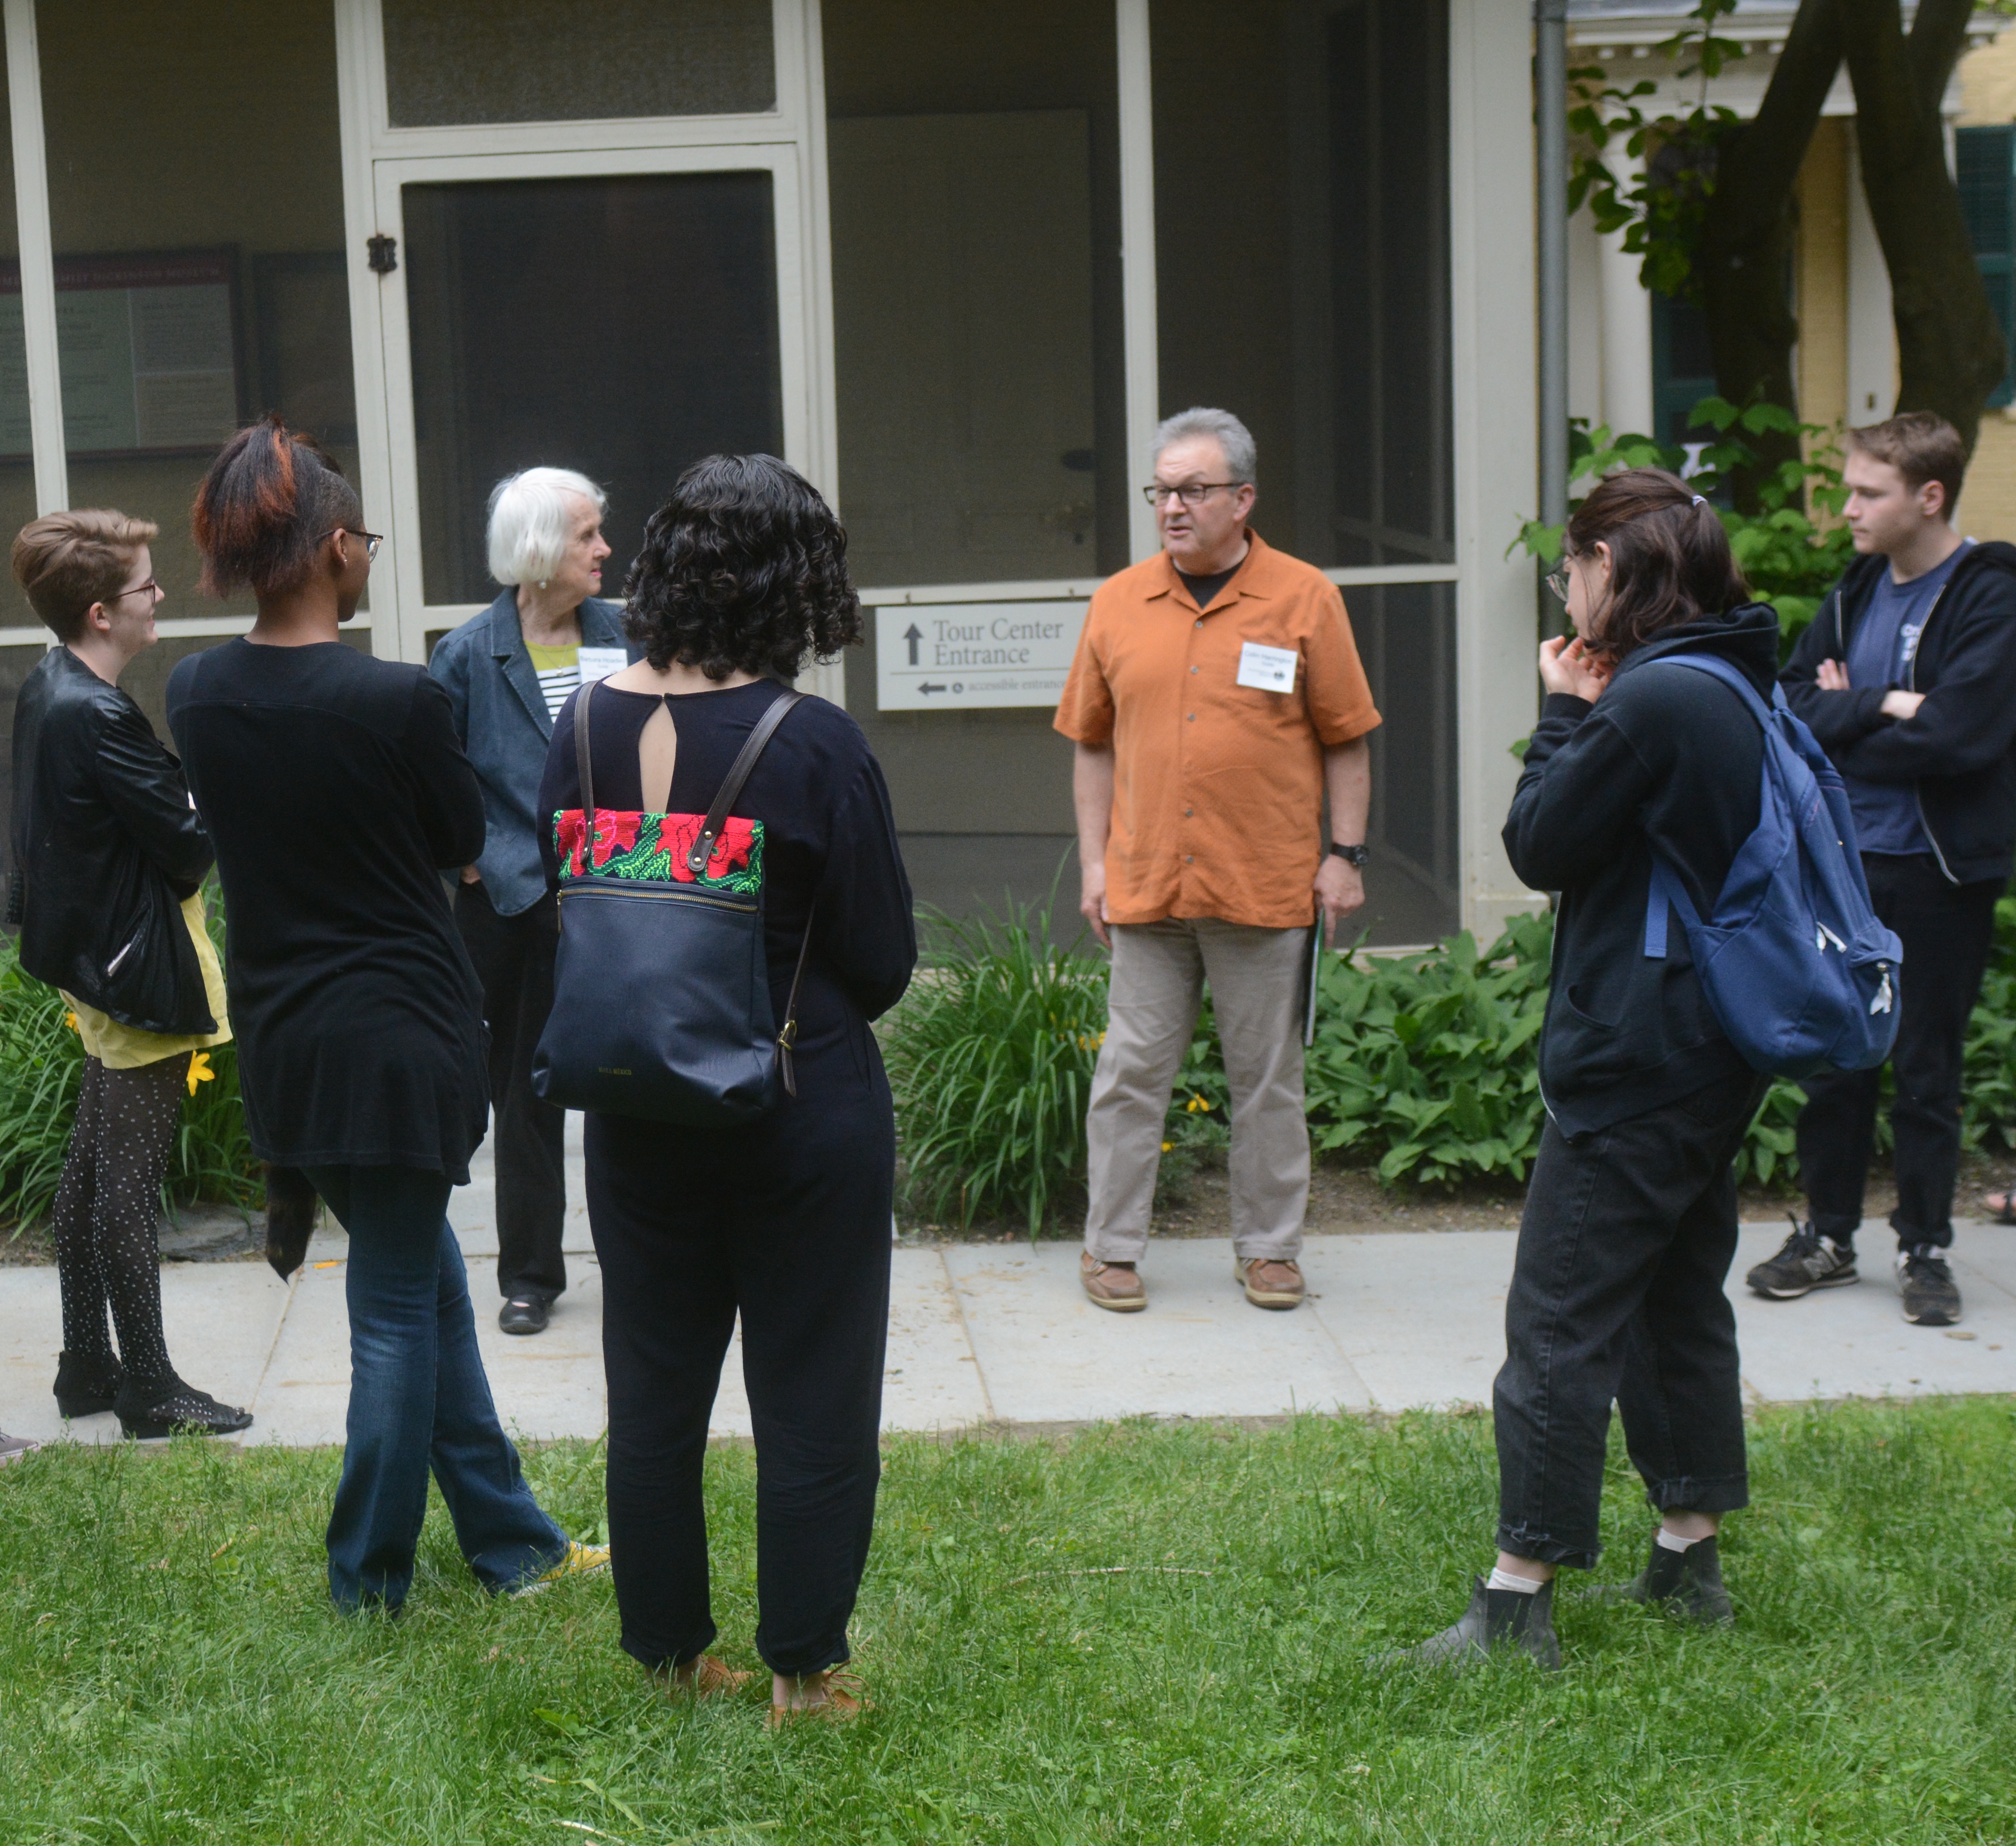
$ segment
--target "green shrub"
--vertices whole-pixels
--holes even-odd
[[[1049,946],[1047,908],[938,927],[942,964],[924,976],[884,1031],[913,1202],[932,1214],[958,1220],[1013,1211],[1036,1233],[1084,1167],[1083,1109],[1105,1019],[1105,963]],[[1322,975],[1316,1036],[1306,1062],[1307,1107],[1314,1148],[1373,1169],[1384,1182],[1447,1183],[1480,1176],[1523,1181],[1536,1152],[1544,1120],[1536,1065],[1551,951],[1551,916],[1517,916],[1485,954],[1463,932],[1430,952],[1391,957],[1357,951],[1332,959]],[[1964,1141],[1969,1149],[2016,1148],[2016,897],[1999,905],[1996,945],[1966,1044]],[[1164,1147],[1179,1170],[1223,1148],[1229,1137],[1229,1095],[1208,997],[1174,1087]],[[1780,1079],[1769,1090],[1735,1164],[1738,1181],[1769,1184],[1797,1179],[1795,1129],[1804,1095],[1797,1083]],[[1889,1147],[1887,1073],[1877,1147]]]
[[[1057,1195],[1084,1168],[1084,1114],[1106,1016],[1105,964],[1057,947],[1049,940],[1052,901],[1042,906],[1012,906],[1005,921],[984,915],[964,922],[927,912],[927,968],[880,1033],[896,1099],[898,1129],[910,1201],[928,1215],[966,1224],[979,1216],[1014,1214],[1025,1219],[1032,1235],[1041,1228]]]
[[[74,1117],[85,1055],[60,994],[27,974],[20,966],[16,942],[0,939],[0,1223],[26,1225],[45,1217],[56,1194]],[[201,1200],[245,1204],[259,1195],[259,1170],[246,1131],[234,1044],[226,1044],[201,1054],[210,1080],[199,1080],[182,1111],[162,1194],[164,1210]],[[222,955],[223,921],[221,898],[213,884],[207,890],[210,932]]]

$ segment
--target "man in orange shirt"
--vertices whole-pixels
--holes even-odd
[[[1113,956],[1109,1019],[1088,1106],[1089,1203],[1081,1278],[1094,1303],[1122,1313],[1147,1305],[1137,1264],[1144,1250],[1170,1092],[1208,979],[1231,1091],[1230,1174],[1237,1278],[1255,1306],[1293,1309],[1305,1294],[1298,1262],[1309,1178],[1301,1029],[1310,927],[1318,905],[1327,932],[1361,906],[1370,786],[1368,734],[1379,723],[1339,592],[1319,571],[1269,548],[1246,524],[1255,500],[1255,445],[1240,420],[1222,409],[1191,409],[1159,427],[1152,487],[1162,552],[1107,580],[1094,596],[1054,724],[1076,744],[1074,777],[1084,916]],[[1327,795],[1330,842],[1320,831]]]

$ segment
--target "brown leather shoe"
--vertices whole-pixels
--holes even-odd
[[[1111,1311],[1124,1313],[1142,1311],[1147,1305],[1145,1288],[1134,1264],[1106,1263],[1092,1257],[1089,1252],[1081,1252],[1081,1278],[1085,1293],[1096,1305]]]
[[[1242,1284],[1247,1300],[1255,1306],[1272,1310],[1285,1310],[1297,1307],[1305,1298],[1305,1284],[1298,1264],[1294,1261],[1263,1259],[1235,1260],[1235,1276]]]
[[[814,1704],[799,1706],[780,1706],[772,1701],[766,1716],[766,1724],[772,1730],[801,1722],[838,1723],[849,1722],[875,1709],[858,1674],[837,1668],[826,1674],[823,1698]]]
[[[669,1696],[703,1699],[734,1695],[749,1682],[754,1675],[751,1671],[731,1668],[714,1655],[704,1654],[680,1668],[664,1672],[661,1676]]]

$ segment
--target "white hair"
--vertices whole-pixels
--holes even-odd
[[[1166,449],[1178,441],[1196,437],[1208,437],[1217,440],[1222,451],[1228,473],[1235,484],[1252,484],[1255,479],[1258,451],[1252,435],[1239,417],[1224,409],[1195,406],[1172,415],[1159,424],[1154,434],[1152,461],[1157,463]]]
[[[597,485],[577,471],[548,467],[534,467],[499,481],[488,502],[488,564],[492,579],[505,586],[546,580],[557,568],[571,535],[572,521],[567,496],[580,496],[601,513],[607,511],[607,496]]]

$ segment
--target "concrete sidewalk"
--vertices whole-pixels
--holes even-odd
[[[1145,1314],[1118,1317],[1092,1307],[1078,1288],[1075,1242],[896,1249],[884,1419],[889,1430],[943,1430],[991,1422],[1068,1423],[1133,1415],[1226,1417],[1486,1403],[1503,1350],[1502,1317],[1515,1234],[1467,1231],[1313,1235],[1305,1253],[1310,1300],[1291,1314],[1253,1310],[1235,1284],[1229,1239],[1179,1239],[1152,1244],[1143,1266],[1151,1300]],[[1862,1283],[1786,1304],[1762,1301],[1741,1289],[1744,1271],[1777,1247],[1783,1224],[1746,1226],[1732,1277],[1748,1391],[1755,1401],[2016,1390],[2016,1230],[1968,1223],[1960,1226],[1954,1266],[1967,1307],[1964,1325],[1943,1331],[1903,1323],[1883,1226],[1869,1228]],[[322,1233],[298,1276],[284,1284],[261,1263],[174,1264],[163,1272],[170,1350],[190,1381],[257,1413],[248,1443],[340,1444],[349,1380],[343,1237]],[[455,1193],[450,1214],[469,1264],[480,1339],[506,1422],[527,1438],[596,1435],[603,1426],[605,1397],[599,1354],[600,1284],[582,1206],[574,1206],[566,1241],[571,1282],[545,1334],[517,1339],[499,1332],[489,1174]],[[65,1433],[50,1394],[61,1335],[54,1269],[0,1267],[0,1429],[46,1439]],[[718,1435],[748,1435],[751,1426],[736,1354],[731,1352],[712,1421]],[[116,1438],[109,1413],[68,1426],[77,1440]],[[571,1160],[571,1197],[581,1197],[578,1150]]]

